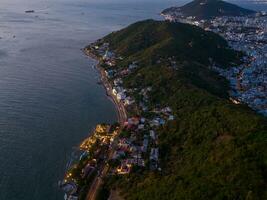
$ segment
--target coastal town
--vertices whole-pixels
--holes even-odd
[[[230,82],[231,90],[229,93],[233,103],[238,104],[242,103],[247,105],[262,115],[267,116],[267,101],[266,97],[267,93],[267,16],[266,12],[259,12],[255,14],[246,16],[225,16],[208,19],[196,19],[194,16],[184,17],[182,12],[177,9],[161,15],[168,21],[186,23],[200,27],[207,31],[211,31],[220,35],[227,40],[231,48],[244,53],[243,63],[237,66],[236,65],[230,66],[218,66],[213,62],[211,60],[211,67]]]
[[[160,172],[161,170],[158,130],[169,121],[176,119],[171,107],[158,105],[152,108],[149,103],[149,95],[153,89],[152,87],[138,88],[129,88],[125,86],[124,79],[136,71],[139,67],[138,61],[133,61],[122,67],[116,65],[124,60],[124,58],[114,53],[111,49],[109,44],[103,40],[99,40],[84,49],[85,54],[94,58],[99,61],[98,66],[101,76],[101,81],[105,88],[108,95],[117,107],[119,123],[111,125],[103,124],[97,125],[94,131],[88,138],[84,140],[80,146],[81,155],[75,164],[69,167],[65,177],[60,186],[66,194],[64,199],[69,200],[80,199],[81,193],[85,196],[81,199],[95,199],[98,189],[106,176],[124,176],[131,173],[134,170],[148,170],[154,172]],[[211,60],[211,68],[229,80],[231,88],[230,95],[230,100],[236,104],[245,103],[255,110],[264,115],[267,115],[267,74],[266,68],[267,60],[266,49],[267,51],[267,19],[266,14],[262,13],[255,17],[218,17],[212,20],[205,20],[197,21],[192,18],[173,18],[170,16],[164,16],[167,20],[187,23],[198,26],[208,31],[212,31],[221,35],[229,42],[230,46],[236,50],[244,52],[243,63],[238,66],[219,66]],[[171,64],[175,70],[176,62],[171,60]]]
[[[153,89],[152,87],[142,88],[127,88],[124,84],[124,78],[128,76],[139,68],[138,61],[134,61],[122,68],[116,67],[117,62],[124,61],[122,57],[117,55],[109,49],[109,44],[103,41],[98,41],[84,49],[85,54],[95,58],[99,61],[98,68],[100,72],[102,83],[106,89],[108,95],[112,100],[116,106],[118,111],[118,122],[112,125],[102,124],[97,125],[95,129],[88,138],[84,140],[80,146],[81,155],[75,164],[69,167],[67,171],[64,180],[59,184],[65,193],[65,200],[72,200],[80,199],[81,193],[86,190],[89,191],[85,199],[94,199],[97,192],[95,188],[99,187],[104,177],[108,175],[114,175],[123,176],[129,174],[133,170],[148,170],[154,172],[161,172],[159,141],[157,130],[169,121],[173,121],[175,117],[172,110],[169,106],[165,106],[149,107],[149,94]]]
[[[0,96],[0,139],[1,155],[0,200],[267,200],[267,9],[267,0],[62,0],[1,0],[0,15]]]
[[[113,173],[122,174],[126,174],[130,173],[132,168],[135,166],[150,170],[161,170],[159,158],[158,138],[157,129],[168,121],[173,120],[175,118],[170,107],[165,107],[149,108],[149,93],[154,89],[150,87],[144,88],[126,88],[123,83],[124,78],[128,76],[132,73],[139,67],[137,61],[134,61],[126,67],[120,68],[115,68],[117,61],[123,60],[123,58],[117,55],[109,49],[109,44],[107,43],[98,42],[98,44],[102,44],[102,46],[92,45],[86,49],[87,53],[96,52],[102,59],[101,67],[105,70],[106,76],[112,84],[112,95],[115,101],[122,103],[127,113],[129,113],[127,118],[122,125],[123,128],[119,136],[115,151],[112,157],[113,160],[119,160],[119,165],[113,169]]]
[[[84,53],[88,56],[95,58],[98,61],[97,68],[99,70],[102,84],[105,88],[107,94],[117,108],[118,116],[118,122],[113,124],[101,124],[97,125],[93,132],[79,146],[80,155],[75,163],[68,167],[64,180],[59,185],[65,193],[65,200],[73,200],[84,199],[88,200],[95,199],[98,194],[99,188],[103,185],[105,177],[116,176],[125,177],[135,171],[148,171],[152,173],[157,173],[162,172],[162,165],[160,157],[161,150],[159,147],[160,139],[159,134],[163,126],[176,119],[176,117],[170,105],[150,104],[150,93],[157,89],[150,86],[138,86],[132,87],[127,84],[127,78],[138,71],[140,67],[139,61],[125,58],[115,53],[108,42],[104,39],[101,39],[84,48]],[[194,17],[185,17],[178,11],[162,14],[166,21],[186,23],[199,27],[207,31],[211,31],[224,37],[232,49],[239,51],[242,55],[242,59],[239,65],[234,63],[230,66],[222,66],[210,59],[210,68],[218,73],[229,81],[231,89],[229,93],[230,100],[235,104],[246,104],[260,114],[267,116],[267,52],[267,16],[265,12],[260,12],[254,15],[242,16],[222,16],[209,19],[198,19]],[[170,57],[166,60],[174,70],[178,70],[176,61]]]

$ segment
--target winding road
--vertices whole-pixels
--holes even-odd
[[[123,104],[123,103],[118,101],[116,97],[116,96],[113,95],[112,90],[112,86],[108,80],[108,79],[105,73],[104,69],[99,66],[97,68],[99,69],[101,77],[101,80],[103,84],[106,89],[107,94],[111,99],[114,103],[117,109],[118,119],[119,124],[120,122],[120,127],[121,127],[119,132],[120,132],[122,128],[124,123],[127,119],[127,113]],[[97,195],[97,192],[102,184],[103,184],[103,180],[106,176],[109,170],[109,166],[108,165],[104,163],[103,165],[99,167],[99,175],[95,177],[88,192],[86,200],[95,200]],[[113,148],[109,150],[108,160],[109,159],[111,159],[113,154],[114,154],[115,148]]]

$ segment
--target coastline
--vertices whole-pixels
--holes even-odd
[[[251,128],[236,130],[251,119],[251,127],[257,127],[263,121],[252,114],[250,118],[247,108],[241,108],[231,104],[227,98],[227,82],[212,71],[211,67],[201,67],[209,63],[217,63],[222,66],[240,62],[236,51],[229,49],[226,41],[219,37],[198,29],[199,33],[194,39],[195,28],[186,25],[156,22],[151,19],[138,24],[134,24],[127,29],[99,40],[83,49],[85,55],[98,61],[94,65],[100,73],[101,83],[105,87],[107,96],[113,101],[117,110],[119,123],[116,123],[116,133],[106,139],[111,131],[95,131],[96,135],[91,141],[97,148],[84,148],[92,153],[79,169],[77,182],[79,187],[75,197],[84,200],[94,200],[100,198],[111,199],[113,190],[123,197],[137,199],[147,195],[147,191],[155,191],[157,185],[161,183],[160,176],[167,177],[166,182],[162,182],[164,188],[171,183],[177,185],[176,180],[180,179],[179,174],[172,174],[173,170],[191,177],[195,176],[191,166],[198,170],[199,163],[195,156],[202,156],[201,164],[205,167],[198,172],[203,173],[208,170],[215,177],[212,169],[216,163],[205,166],[206,156],[213,160],[213,155],[209,155],[207,147],[212,149],[214,145],[214,138],[221,140],[221,134],[227,138],[229,133],[225,133],[224,125],[230,123],[229,128],[233,133],[231,139],[235,137],[235,132],[250,135]],[[150,53],[150,45],[141,48],[150,30],[155,30],[156,34],[152,38],[156,41],[153,47],[159,45]],[[169,45],[162,47],[162,38],[155,39],[163,34],[169,39],[177,38]],[[189,45],[193,48],[182,56],[175,57],[184,48],[176,47],[179,42],[181,47]],[[94,169],[96,173],[88,184],[87,168]],[[202,54],[201,47],[204,40],[211,41],[206,52]],[[136,191],[140,190],[147,182],[147,190],[136,195]],[[196,42],[196,48],[188,42],[193,38]],[[176,146],[172,139],[177,139],[182,142]],[[185,197],[174,190],[174,194],[179,198]],[[160,193],[168,199],[165,195],[168,190],[163,189]],[[141,33],[142,37],[136,40],[136,32]],[[172,159],[180,155],[184,161]],[[230,143],[229,147],[233,152],[236,147]],[[191,147],[199,144],[201,149],[201,155],[198,148]],[[144,175],[144,181],[134,175]],[[188,184],[180,182],[180,186],[185,188]],[[132,51],[131,46],[134,42],[138,43]],[[236,173],[242,172],[244,168],[237,168]],[[231,163],[235,163],[236,156],[230,159]],[[212,130],[215,134],[211,136],[207,131]],[[174,150],[168,159],[163,158]],[[182,33],[172,32],[180,28]],[[183,164],[188,172],[181,170]],[[222,144],[222,153],[229,154],[223,150],[224,144]],[[91,164],[90,159],[95,161],[96,165]],[[201,178],[196,184],[202,185]],[[145,55],[135,57],[140,52]],[[155,178],[146,175],[155,174]],[[242,160],[242,153],[237,159]],[[242,139],[239,144],[245,145]],[[228,167],[226,163],[221,169]],[[244,178],[245,186],[248,179]],[[259,132],[265,127],[259,127]],[[225,53],[227,57],[219,55]],[[156,81],[154,77],[161,77]],[[244,147],[240,146],[240,153]],[[165,163],[171,160],[170,165]],[[129,115],[127,119],[126,108]],[[226,116],[224,121],[221,116]],[[233,189],[230,188],[226,195]],[[190,57],[193,53],[196,57]],[[199,129],[199,135],[195,135]],[[223,184],[226,180],[220,180]],[[243,195],[246,196],[246,188]],[[199,81],[204,82],[204,86]],[[214,89],[212,85],[217,85]],[[171,178],[175,176],[175,181]],[[78,180],[82,180],[80,185]],[[154,194],[150,194],[152,199]]]
[[[89,57],[97,61],[96,68],[100,75],[101,84],[105,87],[107,97],[113,102],[116,108],[119,126],[119,135],[123,127],[124,123],[127,119],[127,113],[124,106],[122,102],[119,102],[112,92],[112,86],[110,82],[109,81],[104,69],[100,66],[101,62],[100,57],[85,49],[83,49],[84,54]],[[86,200],[95,200],[99,189],[103,184],[103,179],[107,174],[109,170],[109,166],[105,165],[100,168],[99,172],[99,176],[95,177],[87,193]],[[115,149],[111,147],[112,148],[108,154],[108,158],[111,158],[115,151]]]
[[[96,55],[89,51],[86,51],[86,49],[83,49],[83,53],[87,56],[97,61],[96,68],[98,70],[100,77],[101,83],[104,87],[106,91],[107,97],[111,99],[111,100],[114,104],[116,108],[118,119],[119,124],[120,122],[121,127],[126,120],[127,118],[127,113],[123,104],[117,100],[115,96],[112,93],[112,88],[111,84],[108,80],[108,78],[105,73],[104,69],[100,66],[100,58]]]
[[[79,159],[78,163],[74,164],[69,168],[65,174],[65,177],[63,181],[59,181],[59,187],[65,191],[65,199],[74,199],[78,198],[77,193],[84,200],[95,200],[98,194],[99,189],[103,186],[104,180],[110,170],[110,166],[106,162],[112,158],[116,150],[116,146],[118,142],[118,136],[124,128],[124,124],[127,119],[127,113],[123,102],[116,98],[112,91],[112,83],[108,79],[105,69],[101,67],[102,59],[101,55],[95,54],[86,48],[82,49],[82,50],[85,55],[97,61],[97,62],[94,66],[98,71],[100,75],[101,83],[105,88],[107,97],[113,102],[116,108],[117,114],[117,122],[110,124],[98,124],[90,136],[83,141],[79,146],[79,148],[82,152]],[[82,192],[79,190],[83,187]]]

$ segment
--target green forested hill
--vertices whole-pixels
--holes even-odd
[[[178,11],[182,13],[184,17],[194,16],[197,19],[209,19],[214,17],[225,16],[243,16],[248,15],[255,14],[255,11],[243,8],[225,1],[219,0],[195,0],[181,7],[173,7],[166,9],[161,13],[166,14],[172,13]]]
[[[158,105],[172,106],[176,117],[175,121],[170,122],[160,130],[160,151],[162,172],[156,173],[148,171],[132,173],[129,177],[119,178],[115,184],[119,187],[126,199],[139,200],[165,200],[182,199],[187,200],[230,199],[234,200],[267,199],[266,181],[267,177],[267,122],[265,118],[257,114],[245,105],[234,105],[228,99],[228,82],[210,69],[209,65],[211,59],[222,67],[229,67],[239,62],[240,53],[230,49],[224,39],[217,35],[189,25],[148,20],[136,23],[120,31],[112,33],[104,38],[104,42],[109,42],[113,50],[124,58],[116,67],[123,68],[133,61],[139,61],[140,68],[124,79],[125,87],[134,88],[142,88],[150,86],[153,88],[149,97],[150,107]],[[174,68],[172,63],[176,63]]]
[[[209,63],[209,58],[212,58],[219,63],[223,65],[236,60],[237,54],[228,48],[227,42],[217,35],[211,32],[206,32],[199,28],[188,24],[163,22],[147,20],[146,21],[138,22],[132,25],[127,28],[107,36],[105,40],[110,42],[111,46],[116,50],[116,52],[125,56],[129,57],[133,56],[137,58],[142,59],[147,63],[149,62],[153,64],[160,58],[167,58],[165,57],[175,56],[177,60],[192,60],[207,64]]]

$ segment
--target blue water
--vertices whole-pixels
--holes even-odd
[[[159,19],[158,13],[164,8],[174,5],[179,5],[187,1],[163,0],[74,0],[0,0],[0,200],[52,200],[63,199],[63,195],[57,186],[57,181],[63,177],[65,167],[73,148],[84,138],[88,135],[89,131],[99,122],[116,122],[116,111],[113,104],[107,99],[103,87],[97,84],[99,78],[97,72],[93,67],[95,62],[83,55],[80,49],[86,45],[110,32],[126,26],[131,23],[142,19],[151,18]],[[35,13],[27,14],[23,11],[34,9]],[[263,8],[267,4],[253,5],[257,8]],[[244,6],[249,7],[252,5],[243,1]]]

